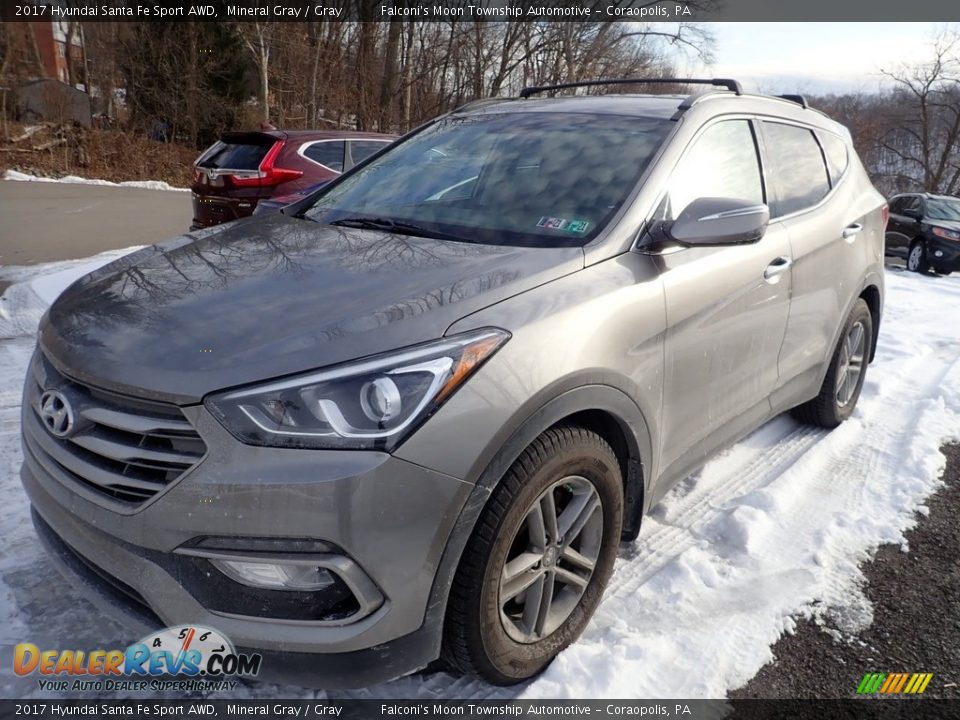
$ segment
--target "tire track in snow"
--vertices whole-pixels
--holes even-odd
[[[616,570],[607,591],[608,597],[632,593],[675,557],[704,539],[699,531],[718,511],[718,505],[725,505],[729,500],[766,483],[769,478],[778,476],[816,443],[822,432],[810,427],[796,426],[785,434],[772,440],[777,444],[772,448],[758,449],[746,466],[730,467],[716,479],[704,477],[702,471],[682,482],[663,499],[644,519],[644,525],[658,524],[654,531],[645,537],[643,531],[636,542],[629,546],[621,547]],[[787,418],[779,418],[769,423],[795,423]],[[714,462],[722,462],[722,455]],[[743,442],[749,442],[751,435]]]
[[[842,548],[846,518],[864,506],[870,494],[889,492],[884,483],[889,458],[911,453],[912,428],[922,421],[931,404],[930,395],[949,375],[960,381],[960,363],[939,353],[937,366],[926,366],[929,373],[919,384],[906,379],[900,383],[899,394],[914,398],[910,411],[889,418],[874,407],[872,413],[859,408],[853,421],[822,437],[815,452],[807,454],[777,482],[794,483],[803,488],[792,505],[775,508],[779,518],[801,518],[796,522],[786,521],[787,531],[776,536],[775,541],[765,547],[759,542],[747,548],[753,557],[788,558],[796,549],[792,542],[794,525],[800,534],[803,518],[823,514],[813,558],[824,566],[822,577],[799,583],[794,590],[808,605],[810,614],[829,613],[835,624],[848,634],[872,621],[872,607],[859,590],[864,580],[858,565],[872,554],[866,550],[847,556],[846,561],[830,561],[831,550]],[[756,632],[735,613],[717,623],[713,631],[726,640],[728,661],[741,662],[749,667],[750,659],[756,656]],[[885,534],[884,541],[898,543],[900,536],[899,524],[886,519],[872,530]]]

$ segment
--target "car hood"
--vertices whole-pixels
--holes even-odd
[[[960,221],[940,220],[929,219],[926,222],[929,226],[942,228],[960,232]]]
[[[41,325],[40,344],[49,359],[66,374],[82,382],[128,394],[189,405],[212,391],[321,367],[439,338],[459,318],[583,267],[581,248],[522,248],[443,241],[321,225],[279,214],[242,221],[185,236],[136,252],[79,279],[55,301]]]

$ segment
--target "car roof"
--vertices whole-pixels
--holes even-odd
[[[689,94],[623,94],[571,95],[555,97],[497,98],[473,101],[452,112],[459,114],[516,113],[536,112],[587,113],[618,115],[676,120],[693,109],[712,115],[718,115],[738,112],[771,116],[804,122],[824,128],[850,139],[847,129],[820,111],[809,107],[799,96],[781,97],[713,89]]]

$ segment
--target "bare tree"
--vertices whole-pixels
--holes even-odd
[[[377,22],[378,0],[349,0],[351,22],[288,23],[253,21],[216,24],[216,32],[181,23],[177,32],[161,24],[115,23],[79,28],[88,35],[90,89],[104,99],[103,109],[110,113],[112,97],[125,98],[138,130],[167,122],[193,141],[207,138],[215,124],[253,121],[247,101],[254,94],[258,101],[256,120],[295,127],[338,127],[401,132],[475,98],[517,94],[524,85],[632,75],[664,76],[683,55],[709,59],[710,37],[700,26],[624,22],[583,23],[544,21],[507,22],[423,21],[408,19]],[[24,74],[30,56],[29,34],[16,35],[0,27],[0,63],[7,75]],[[225,106],[223,88],[229,88],[230,101]],[[705,6],[717,0],[691,0]],[[213,41],[219,45],[216,54],[209,50]],[[517,0],[525,7],[534,0]],[[82,74],[78,63],[73,79]]]
[[[250,52],[258,72],[259,84],[260,113],[262,122],[269,123],[270,119],[270,60],[275,37],[279,24],[275,22],[265,22],[256,21],[237,24],[245,45]]]
[[[960,190],[960,37],[955,30],[946,30],[937,36],[932,43],[932,58],[923,64],[903,67],[895,71],[881,71],[895,84],[890,99],[891,105],[888,111],[889,124],[880,144],[902,185],[915,185],[914,189],[953,194]]]

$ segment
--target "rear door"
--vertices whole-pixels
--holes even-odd
[[[898,237],[899,233],[898,226],[900,222],[899,218],[902,214],[903,209],[909,197],[901,195],[891,198],[889,202],[889,207],[890,213],[885,235],[885,254],[898,256],[902,254],[902,240]]]
[[[890,215],[885,238],[886,242],[887,253],[899,257],[906,258],[910,244],[919,232],[920,223],[918,219],[922,212],[922,202],[920,196],[914,195],[902,195],[890,204]]]
[[[790,247],[784,228],[774,221],[759,242],[740,246],[675,248],[661,255],[668,327],[665,342],[664,388],[661,454],[664,482],[669,483],[687,474],[715,450],[755,426],[770,414],[769,396],[777,381],[777,360],[786,327],[790,294]],[[672,220],[692,201],[700,197],[731,197],[759,205],[767,201],[753,122],[747,118],[723,120],[709,125],[694,139],[672,174],[660,212],[661,219]]]

